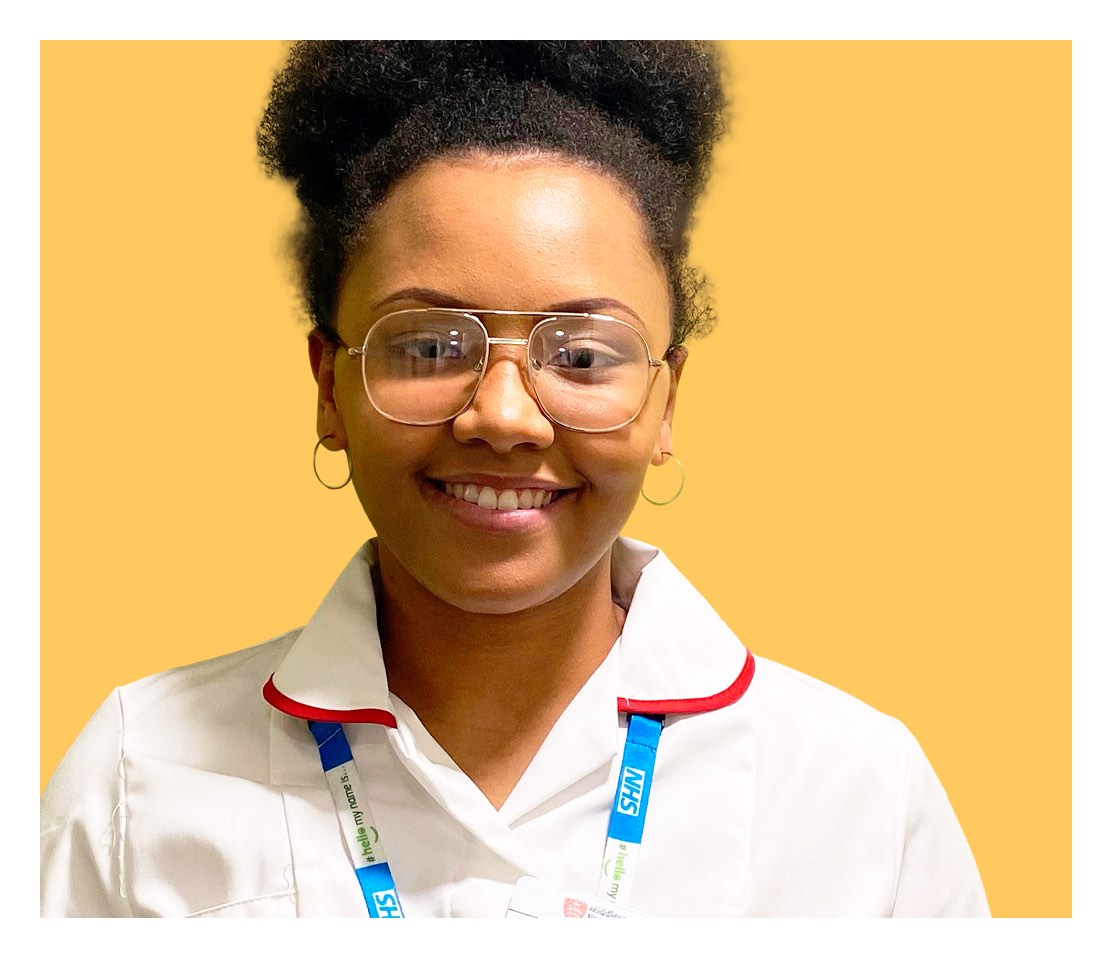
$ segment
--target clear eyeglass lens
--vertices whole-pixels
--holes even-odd
[[[368,335],[363,363],[368,396],[379,411],[390,418],[417,425],[445,422],[462,412],[473,398],[481,376],[487,336],[478,320],[463,314],[433,310],[413,310],[391,314],[374,325]],[[603,317],[552,317],[536,325],[529,343],[529,368],[535,394],[547,416],[559,424],[576,429],[603,430],[618,427],[636,416],[643,404],[649,380],[649,357],[646,345],[635,330],[621,322]]]
[[[364,375],[369,398],[378,410],[389,417],[414,424],[429,424],[444,421],[459,413],[471,399],[480,376],[486,341],[484,329],[473,317],[447,312],[417,310],[399,312],[383,318],[372,327],[365,344]]]
[[[535,328],[530,346],[530,358],[537,397],[549,416],[556,421],[573,428],[599,430],[619,426],[636,416],[644,402],[650,369],[647,346],[635,330],[621,322],[603,317],[561,318],[545,320]]]

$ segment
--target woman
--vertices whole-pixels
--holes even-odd
[[[318,394],[316,468],[328,449],[348,462],[347,474],[378,536],[356,554],[307,626],[261,646],[121,688],[94,716],[44,795],[43,911],[48,914],[163,915],[783,915],[986,914],[976,867],[939,783],[907,729],[831,688],[750,654],[659,551],[619,537],[650,467],[674,460],[670,427],[689,336],[711,325],[684,257],[692,207],[704,182],[723,107],[714,51],[694,43],[629,43],[315,43],[299,45],[276,81],[259,140],[267,168],[293,180],[306,213],[298,251],[314,330],[308,346]]]

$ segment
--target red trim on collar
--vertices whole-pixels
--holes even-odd
[[[370,708],[343,710],[324,709],[303,704],[288,697],[278,690],[274,684],[272,674],[262,690],[263,698],[272,706],[282,712],[300,719],[329,722],[377,724],[393,728],[397,727],[396,717],[388,711]]]
[[[655,715],[674,714],[692,714],[715,710],[734,703],[742,697],[751,683],[755,670],[755,661],[752,653],[747,650],[747,654],[744,666],[736,680],[728,687],[722,691],[713,695],[700,698],[665,700],[638,700],[618,697],[618,712]]]
[[[616,704],[619,712],[645,714],[693,714],[716,710],[738,701],[750,686],[755,670],[755,659],[747,649],[746,661],[738,677],[729,687],[713,695],[700,698],[665,700],[642,700],[619,697]],[[264,699],[272,706],[282,712],[300,719],[346,723],[378,724],[393,728],[397,727],[396,718],[389,711],[367,708],[363,709],[335,710],[310,706],[292,699],[280,692],[274,684],[272,674],[262,690]]]

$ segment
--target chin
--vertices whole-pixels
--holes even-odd
[[[397,571],[403,573],[415,587],[447,605],[464,613],[488,615],[510,615],[537,608],[560,598],[585,580],[608,555],[614,537],[606,535],[525,537],[507,536],[451,536],[433,527],[417,538],[403,528],[396,530],[385,524],[380,530],[380,547],[390,551]],[[389,542],[398,542],[398,548],[390,549]]]
[[[516,576],[497,576],[489,573],[466,583],[449,583],[441,579],[435,583],[426,582],[425,587],[442,601],[464,612],[489,615],[507,615],[521,612],[541,606],[557,597],[573,585],[575,581],[570,581],[557,588],[552,579],[525,581]]]
[[[499,596],[464,596],[445,599],[452,606],[464,612],[479,615],[511,615],[526,611],[543,603],[516,596],[503,595]]]

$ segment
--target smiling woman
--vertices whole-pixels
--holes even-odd
[[[649,470],[673,459],[672,429],[688,338],[708,331],[713,317],[686,257],[691,218],[723,120],[720,67],[713,47],[687,42],[334,42],[298,44],[275,82],[258,141],[267,168],[295,183],[304,210],[296,251],[312,328],[307,352],[316,387],[316,444],[345,458],[349,480],[377,536],[359,548],[307,624],[268,643],[118,688],[95,715],[52,779],[43,799],[43,912],[70,915],[670,916],[988,914],[977,868],[941,785],[905,726],[839,691],[750,652],[658,549],[621,536]]]
[[[389,591],[399,576],[446,605],[412,596],[407,605],[438,620],[452,610],[529,615],[576,587],[569,604],[584,603],[589,588],[603,607],[610,604],[608,553],[638,498],[646,467],[670,449],[670,420],[683,353],[675,349],[662,375],[653,375],[649,357],[669,353],[671,316],[666,273],[647,244],[639,211],[610,177],[570,163],[532,157],[510,159],[479,157],[429,161],[395,185],[369,221],[365,238],[349,258],[337,299],[336,330],[344,342],[368,341],[362,374],[343,349],[312,348],[320,395],[318,430],[328,446],[350,450],[354,487],[379,536],[383,583]],[[533,350],[493,341],[475,379],[460,389],[451,370],[444,379],[464,400],[440,412],[440,428],[415,428],[369,407],[376,394],[403,389],[397,401],[420,410],[431,378],[420,368],[401,386],[383,381],[377,356],[384,312],[398,320],[397,306],[424,307],[450,303],[528,311],[522,314],[480,313],[497,337],[565,338],[579,329],[578,344],[629,357],[629,374],[617,382],[572,380],[549,360],[537,370]],[[513,489],[556,493],[543,510],[490,511],[483,506]],[[612,316],[588,327],[574,317],[605,294]],[[445,484],[476,485],[479,501],[473,504],[446,495]],[[602,645],[586,653],[593,670],[615,637],[597,636]],[[497,620],[512,631],[534,632],[526,620]],[[456,640],[456,656],[469,660],[473,652]],[[575,424],[554,422],[552,405]],[[598,413],[583,414],[588,402]]]

